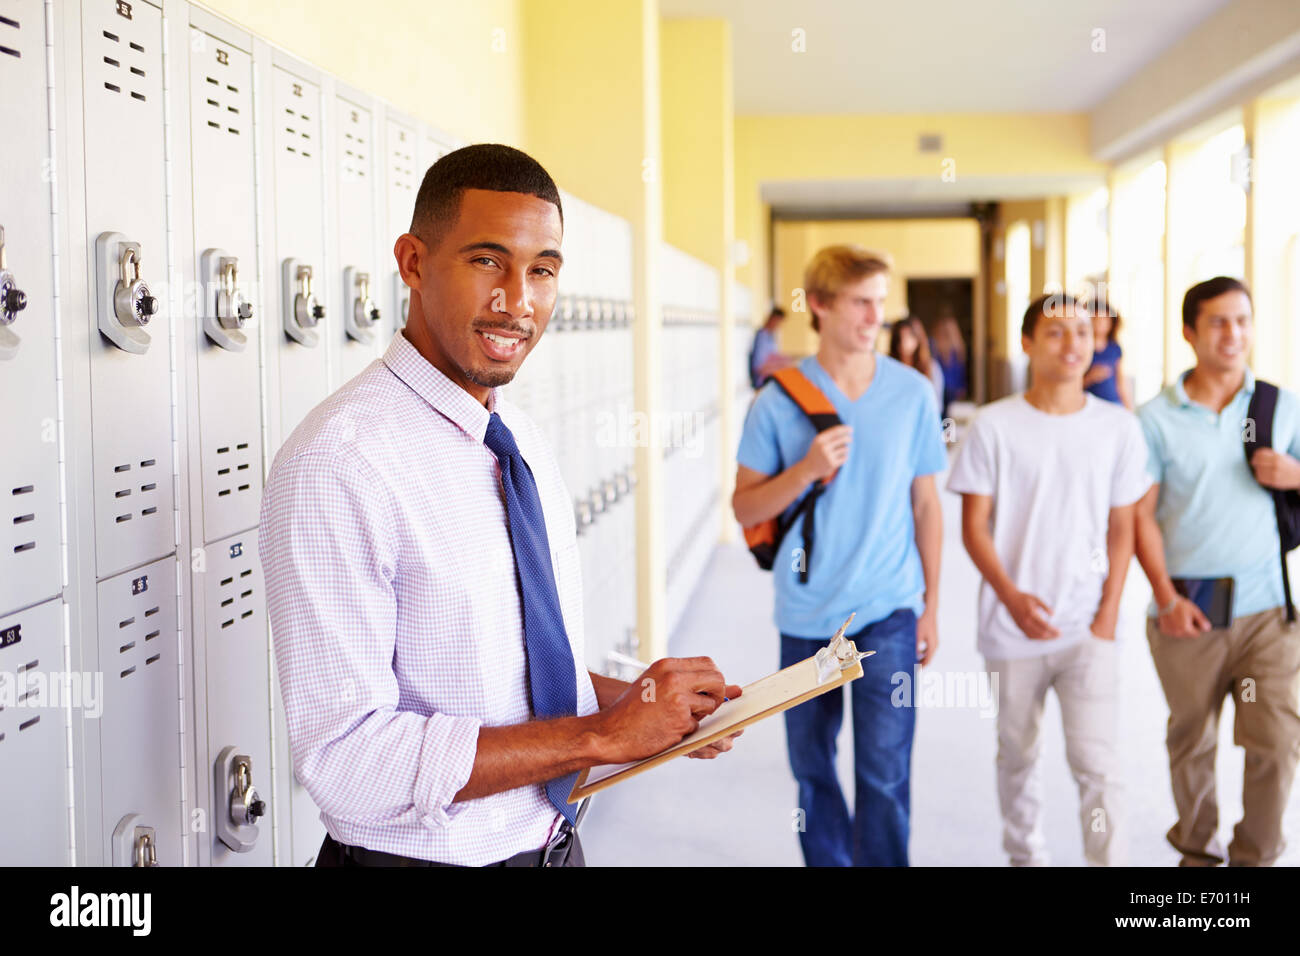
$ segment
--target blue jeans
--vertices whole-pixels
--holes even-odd
[[[864,676],[851,683],[855,770],[855,812],[851,820],[835,771],[836,740],[842,721],[844,693],[839,687],[784,712],[791,769],[798,783],[798,806],[804,811],[800,842],[807,866],[907,866],[910,826],[910,761],[916,714],[913,706],[895,707],[891,701],[895,672],[912,675],[916,662],[916,616],[911,609],[901,609],[849,636],[860,651],[875,650],[877,654],[863,660]],[[791,666],[816,652],[825,642],[781,634],[781,667]]]

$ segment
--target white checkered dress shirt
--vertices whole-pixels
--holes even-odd
[[[521,608],[497,459],[483,444],[490,411],[427,362],[401,333],[382,357],[314,409],[279,450],[264,488],[260,538],[274,643],[295,773],[320,808],[328,833],[345,844],[454,864],[484,865],[545,845],[560,817],[538,784],[466,802],[452,802],[471,774],[480,726],[513,725],[532,719]],[[580,570],[571,501],[554,458],[534,423],[493,390],[489,403],[511,431],[538,484],[564,620],[576,664],[579,715],[598,710],[584,662]]]

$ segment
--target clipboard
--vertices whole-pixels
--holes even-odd
[[[566,802],[573,803],[679,756],[685,755],[748,726],[850,682],[864,675],[861,660],[876,651],[859,652],[853,642],[843,636],[854,615],[850,615],[828,645],[802,661],[743,687],[740,697],[725,702],[701,721],[697,729],[677,744],[653,756],[624,764],[594,766],[581,772]]]

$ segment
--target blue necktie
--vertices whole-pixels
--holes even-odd
[[[516,444],[513,435],[497,414],[492,412],[483,443],[496,455],[501,470],[510,536],[521,597],[532,710],[539,720],[577,715],[577,696],[575,663],[562,616],[543,513],[534,477]],[[545,788],[549,799],[571,824],[577,807],[566,802],[578,774],[547,781]]]

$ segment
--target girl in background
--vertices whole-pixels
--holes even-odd
[[[1090,304],[1094,334],[1094,353],[1093,362],[1084,377],[1085,390],[1099,398],[1122,405],[1129,410],[1133,410],[1133,401],[1123,374],[1122,351],[1117,340],[1121,321],[1120,316],[1106,300],[1100,298]]]
[[[954,401],[964,400],[967,396],[966,347],[960,327],[950,311],[941,315],[935,328],[932,350],[941,367],[944,380],[944,396],[942,404],[945,416],[949,405]]]
[[[923,323],[915,316],[901,319],[892,324],[890,331],[889,353],[891,357],[916,370],[930,379],[936,393],[936,401],[942,411],[944,400],[944,375],[939,363],[932,358]]]

